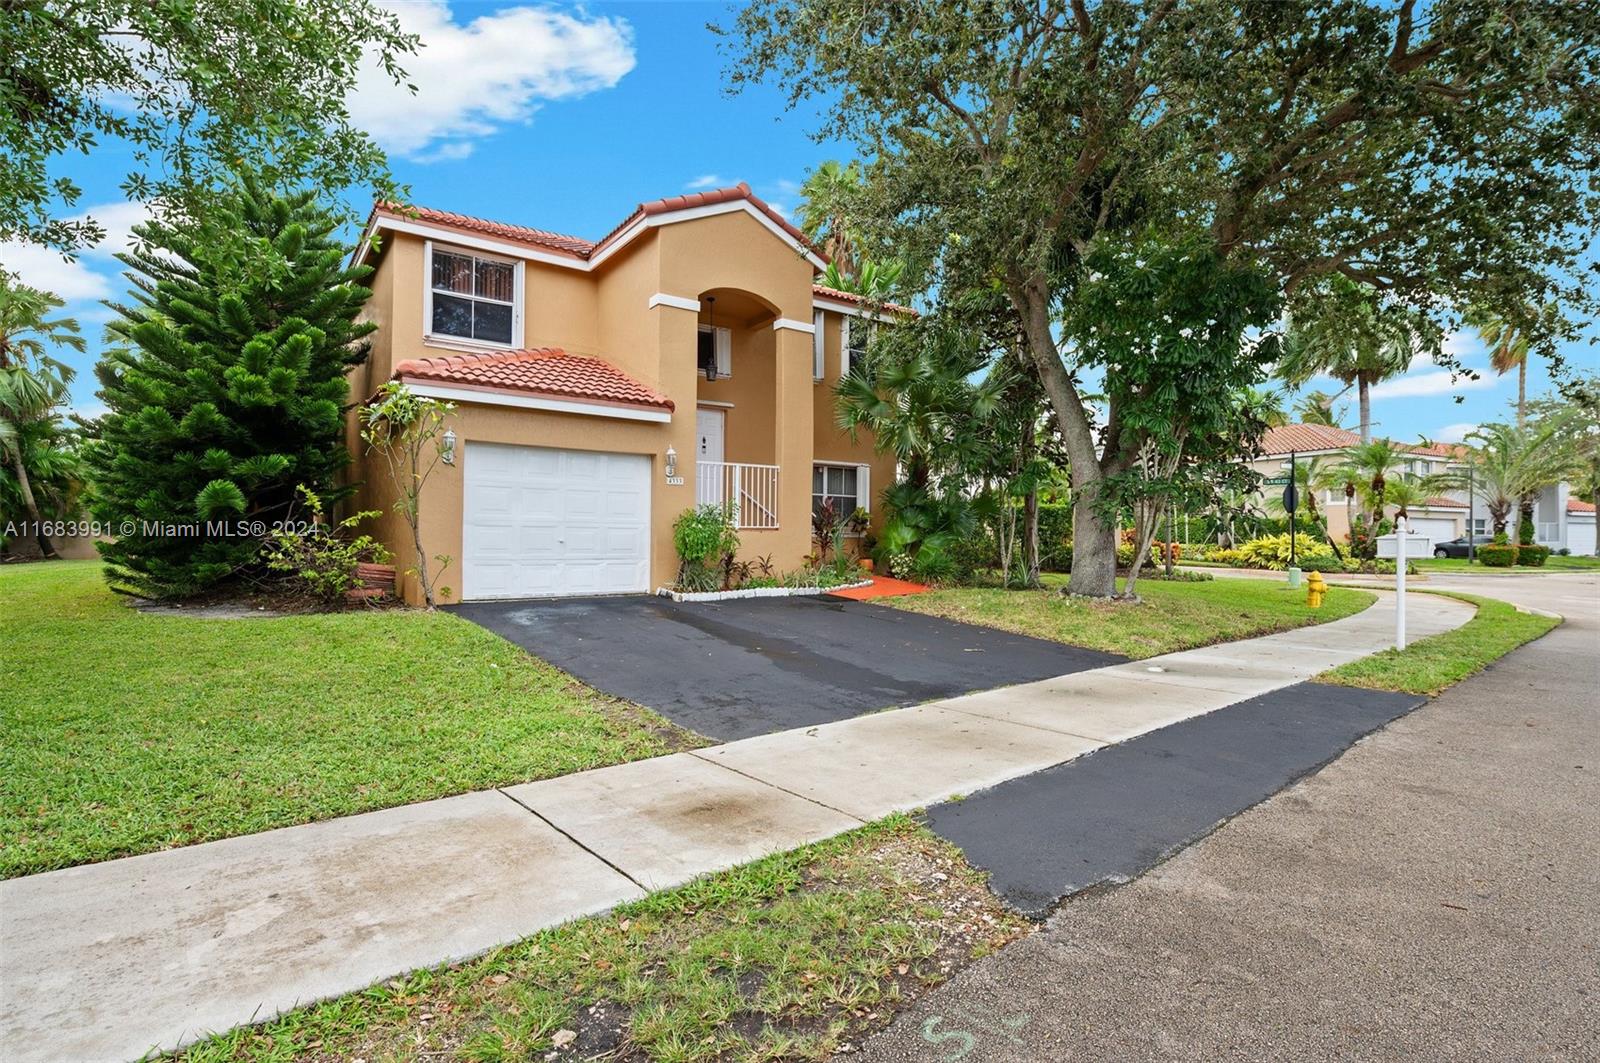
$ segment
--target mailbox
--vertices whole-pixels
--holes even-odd
[[[1405,534],[1405,558],[1414,559],[1428,556],[1431,551],[1431,539],[1427,534],[1412,532]],[[1400,533],[1392,533],[1376,537],[1377,557],[1384,559],[1395,559],[1399,557],[1399,547]]]

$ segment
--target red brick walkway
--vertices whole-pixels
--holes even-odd
[[[833,596],[855,600],[866,600],[883,597],[923,593],[932,590],[930,586],[883,576],[873,576],[870,585],[829,592]]]

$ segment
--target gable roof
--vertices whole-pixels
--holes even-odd
[[[1338,427],[1299,423],[1270,427],[1263,437],[1263,458],[1286,455],[1293,451],[1301,453],[1321,451],[1340,450],[1361,444],[1358,433]],[[1459,459],[1467,448],[1460,444],[1430,444],[1426,446],[1396,443],[1397,447],[1404,452],[1424,456],[1454,459]]]
[[[1569,498],[1566,506],[1568,513],[1592,514],[1596,514],[1596,507],[1594,503],[1573,498]]]
[[[730,187],[662,198],[638,204],[632,212],[598,241],[421,206],[379,201],[373,206],[355,260],[364,260],[374,233],[383,228],[424,233],[439,229],[512,245],[507,250],[527,250],[530,257],[574,268],[591,269],[646,228],[713,214],[745,211],[810,260],[817,269],[825,268],[829,260],[824,252],[784,217],[742,183]]]
[[[637,381],[609,363],[599,359],[571,355],[559,348],[538,348],[404,360],[395,366],[393,377],[404,382],[434,382],[487,391],[519,393],[639,408],[675,410],[674,401]]]

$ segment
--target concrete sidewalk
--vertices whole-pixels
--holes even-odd
[[[1388,646],[1394,629],[1388,598],[1360,614],[1313,628],[1136,662],[519,786],[0,882],[0,1059],[126,1060],[366,985],[405,971],[458,959],[695,877],[824,838],[893,812],[930,804],[1070,760],[1094,749],[1288,685]],[[1413,637],[1449,630],[1471,618],[1470,606],[1419,594],[1408,605]]]

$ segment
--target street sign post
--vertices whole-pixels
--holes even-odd
[[[1290,450],[1290,474],[1282,496],[1283,506],[1287,514],[1290,529],[1291,551],[1288,568],[1288,581],[1290,586],[1298,586],[1300,574],[1297,563],[1297,510],[1298,498],[1296,484],[1296,470],[1297,452]]]

